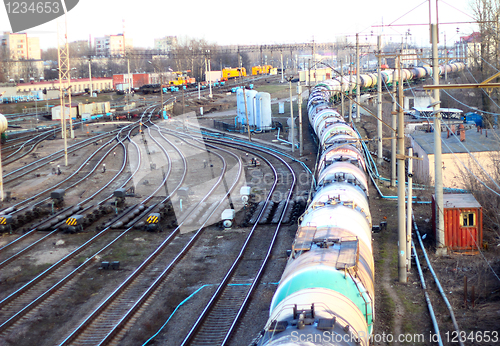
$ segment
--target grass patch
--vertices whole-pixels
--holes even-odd
[[[287,94],[289,97],[289,85],[288,83],[284,83],[282,84],[269,84],[256,87],[256,89],[260,92],[265,92],[270,93],[272,98],[274,97],[278,97],[278,95]],[[292,93],[296,93],[296,88],[293,84],[292,89]],[[286,96],[282,96],[280,97],[284,97]]]
[[[37,265],[28,267],[23,269],[23,273],[29,276],[34,276],[39,274],[44,271],[52,265],[51,263],[45,263],[43,264]]]
[[[395,304],[394,302],[388,293],[384,288],[381,292],[381,306],[377,308],[382,310],[383,311],[394,311],[395,309]],[[391,314],[391,318],[387,322],[387,324],[390,330],[394,330],[394,316],[395,315]]]
[[[102,258],[103,261],[118,261],[122,262],[131,257],[136,256],[144,256],[149,255],[150,252],[147,247],[142,244],[131,244],[127,245],[118,247],[114,247],[111,251]]]

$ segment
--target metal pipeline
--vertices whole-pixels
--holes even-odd
[[[440,284],[439,280],[436,275],[431,264],[421,238],[420,233],[418,229],[415,221],[413,216],[415,231],[417,235],[419,242],[420,246],[422,250],[430,271],[438,288],[443,299],[449,311],[451,319],[457,335],[461,336],[460,330],[456,321],[454,313],[452,308],[441,285]],[[464,345],[460,337],[458,338],[460,346],[464,346]]]

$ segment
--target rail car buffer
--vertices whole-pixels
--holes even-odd
[[[75,233],[79,231],[83,231],[83,226],[84,216],[82,215],[73,215],[66,220],[67,229],[68,233]]]
[[[4,216],[0,216],[0,232],[7,232],[12,233],[12,216],[10,215],[2,215]]]
[[[159,230],[160,226],[159,223],[161,219],[161,217],[160,213],[150,213],[146,220],[147,227],[146,228],[147,231],[155,231]]]

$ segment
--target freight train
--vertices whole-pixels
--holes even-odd
[[[270,306],[270,316],[259,338],[253,343],[261,346],[284,346],[369,345],[375,319],[374,298],[374,263],[371,237],[372,222],[368,201],[368,181],[365,160],[362,151],[360,136],[331,105],[341,91],[340,78],[320,82],[312,89],[307,104],[310,124],[319,142],[320,157],[316,167],[316,185],[311,195],[312,200],[299,220],[299,226],[287,264]],[[432,74],[432,70],[426,66],[408,70],[402,70],[403,80],[419,79]],[[377,74],[361,75],[361,87],[367,88],[377,84]],[[398,80],[399,72],[390,70],[383,73],[382,77],[387,84]],[[446,71],[455,72],[465,68],[463,62],[440,67],[440,73]],[[350,85],[347,77],[343,82],[344,92],[355,89],[356,83]]]
[[[352,91],[356,89],[356,77],[347,75],[343,79],[340,77],[326,80],[321,82],[328,90],[331,96],[335,99],[340,96],[341,88],[346,93],[350,90]],[[423,79],[427,77],[432,77],[433,72],[431,66],[423,66],[410,69],[402,69],[401,72],[403,82],[415,81]],[[360,74],[360,90],[369,90],[376,87],[378,83],[378,73],[372,73],[370,74]],[[390,86],[394,82],[399,82],[399,69],[381,70],[382,86]],[[465,68],[465,64],[461,62],[457,62],[439,66],[439,74],[440,76],[446,72],[449,73],[461,71]]]
[[[274,346],[295,345],[368,345],[374,319],[374,265],[371,240],[372,222],[368,202],[368,184],[365,161],[361,149],[361,142],[358,134],[331,105],[331,83],[325,82],[314,87],[309,97],[308,106],[310,124],[318,138],[321,152],[316,171],[316,184],[310,204],[299,220],[299,226],[287,265],[271,303],[270,316],[258,345]]]

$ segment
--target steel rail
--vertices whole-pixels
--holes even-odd
[[[158,247],[117,289],[88,316],[69,336],[60,343],[60,345],[67,345],[76,339],[80,334],[84,332],[88,325],[109,306],[124,289],[131,284],[134,279],[148,266],[150,262],[156,258],[160,253],[178,234],[184,222],[181,222],[172,232]],[[199,234],[201,234],[203,227],[201,227],[190,240],[181,252],[161,274],[163,276],[167,274],[175,264],[191,246]],[[197,204],[198,205],[205,201],[214,190],[219,186],[222,181],[226,167],[225,161],[223,161],[224,166],[218,179],[210,190]],[[124,316],[121,320],[115,323],[115,327],[103,338],[105,340],[113,337],[123,325],[124,319],[130,318],[130,312]],[[132,309],[136,309],[141,304],[136,301]],[[155,286],[160,282],[157,280],[149,286]],[[152,291],[148,291],[150,295]]]
[[[191,343],[195,344],[201,330],[213,309],[221,298],[224,291],[227,289],[229,281],[233,278],[238,266],[242,260],[245,252],[259,222],[256,222],[249,233],[237,257],[202,312],[180,345],[184,346]],[[248,303],[250,297],[253,293],[267,263],[280,227],[286,207],[280,216],[280,220],[274,232],[265,257],[244,296],[229,326],[225,326],[224,334],[219,334],[218,340],[223,339],[218,345],[224,345],[227,341],[234,330],[235,326],[242,314],[242,312]],[[278,182],[276,169],[264,156],[258,155],[271,167],[274,173],[275,177],[274,181],[264,205],[258,217],[260,219],[275,189]],[[266,152],[261,149],[257,150],[279,159],[292,173],[293,177],[293,182],[287,197],[287,206],[296,182],[295,175],[290,166],[282,159],[277,157],[274,153]],[[234,143],[223,141],[218,141],[218,143],[234,147]],[[258,149],[240,144],[244,149]],[[208,336],[199,336],[202,339]],[[210,342],[216,342],[212,338]],[[224,328],[219,325],[219,329]]]
[[[4,330],[14,323],[26,313],[38,305],[45,299],[60,288],[91,262],[92,258],[99,254],[108,248],[129,231],[133,228],[130,227],[99,251],[89,258],[74,270],[59,281],[34,300],[1,324],[0,327],[0,331]],[[0,308],[8,304],[39,282],[75,256],[89,246],[96,240],[106,234],[110,228],[111,222],[110,225],[107,227],[97,235],[93,237],[78,248],[54,264],[29,282],[24,285],[19,289],[0,301]]]

